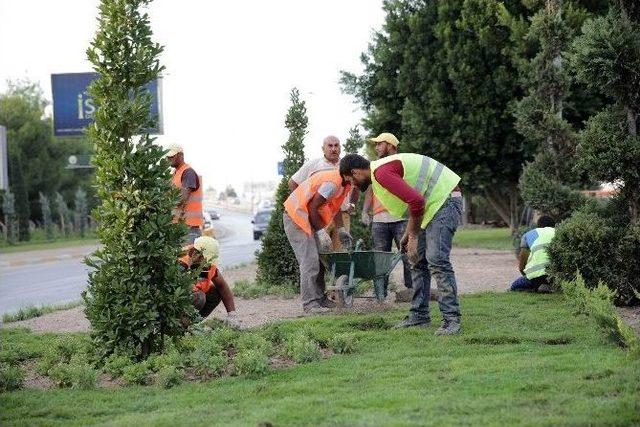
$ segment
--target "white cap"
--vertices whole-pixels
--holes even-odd
[[[167,149],[168,149],[168,152],[166,153],[166,157],[172,157],[179,153],[183,153],[183,149],[181,145],[177,144],[170,144]]]
[[[193,247],[200,252],[201,252],[207,262],[212,263],[216,261],[219,256],[219,244],[217,240],[211,237],[207,236],[202,236],[195,239]]]

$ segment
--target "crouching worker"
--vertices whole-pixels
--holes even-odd
[[[234,297],[230,288],[215,264],[219,256],[219,244],[213,237],[203,236],[195,239],[193,245],[185,246],[186,254],[178,260],[186,270],[200,270],[200,275],[193,287],[193,303],[202,318],[206,318],[218,305],[222,301],[227,311],[227,317],[224,321],[229,327],[241,327],[236,315]]]
[[[332,248],[331,238],[324,228],[334,220],[343,248],[350,248],[352,244],[352,238],[343,226],[341,215],[337,215],[345,198],[349,193],[351,186],[347,181],[343,180],[338,170],[329,170],[315,173],[299,185],[291,194],[284,203],[283,223],[285,232],[299,264],[301,297],[303,309],[306,313],[323,313],[336,305],[325,296],[324,268],[319,257],[319,252],[330,252]]]
[[[520,250],[518,258],[520,271],[522,276],[514,281],[509,288],[513,291],[551,292],[546,267],[549,263],[549,259],[547,248],[555,234],[555,222],[551,217],[544,215],[538,219],[536,228],[524,234],[521,239]]]

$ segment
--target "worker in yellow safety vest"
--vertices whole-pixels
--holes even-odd
[[[401,244],[413,266],[421,262],[419,254],[425,253],[428,280],[416,284],[410,314],[396,327],[426,327],[430,325],[429,304],[431,274],[435,278],[439,293],[438,300],[443,319],[441,327],[436,330],[436,335],[448,335],[460,333],[461,314],[457,294],[457,285],[453,268],[450,261],[450,255],[453,236],[461,220],[462,210],[462,196],[458,184],[461,178],[443,164],[431,158],[417,154],[406,153],[393,155],[371,162],[358,154],[349,154],[342,159],[340,165],[340,174],[363,192],[371,185],[373,193],[387,210],[393,215],[400,217],[408,215],[409,219]],[[421,245],[426,245],[423,253]]]
[[[352,244],[352,238],[348,231],[344,228],[340,211],[344,200],[350,192],[351,184],[344,180],[337,169],[315,173],[298,185],[284,203],[285,210],[283,217],[284,230],[291,245],[299,265],[301,298],[304,311],[308,313],[319,313],[324,312],[333,307],[334,303],[325,296],[324,269],[319,257],[319,252],[330,252],[332,248],[332,241],[325,227],[334,220],[342,246],[348,249]]]
[[[203,190],[202,179],[189,164],[184,162],[184,156],[182,146],[175,144],[169,146],[166,156],[174,169],[172,180],[173,185],[180,190],[180,199],[177,206],[173,209],[173,222],[184,222],[188,227],[188,233],[186,237],[186,243],[192,244],[196,238],[202,235],[202,230],[204,225],[203,208]]]
[[[547,248],[555,236],[555,223],[553,219],[546,215],[542,215],[537,222],[537,227],[529,231],[522,236],[520,244],[520,249],[518,258],[519,262],[519,269],[522,275],[511,284],[510,289],[514,291],[550,292],[551,289],[546,268],[549,263],[549,259]]]

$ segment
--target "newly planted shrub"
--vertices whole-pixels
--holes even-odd
[[[266,354],[257,350],[250,349],[238,353],[234,359],[235,372],[239,375],[244,375],[255,376],[267,373],[269,360]]]
[[[271,355],[274,350],[272,343],[263,337],[257,334],[253,333],[244,333],[239,337],[236,349],[240,352],[248,350],[255,350],[259,352],[263,353],[267,355]]]
[[[355,352],[357,344],[357,337],[352,333],[343,333],[333,336],[329,341],[329,348],[335,353],[340,354],[344,354],[351,353]]]
[[[0,364],[0,392],[5,392],[17,390],[21,388],[24,380],[24,373],[19,367],[7,365],[9,364]]]
[[[205,378],[209,378],[221,375],[229,365],[229,360],[224,354],[202,354],[197,351],[191,355],[191,366],[193,367],[196,374]]]
[[[145,361],[134,364],[128,366],[123,369],[122,378],[128,385],[145,385],[149,382],[150,367],[148,363]]]
[[[72,387],[70,388],[87,389],[95,388],[97,381],[97,371],[87,364],[60,364],[55,366],[49,370],[49,377],[55,382],[58,387],[63,388]]]
[[[152,371],[158,372],[166,368],[183,368],[187,363],[187,358],[183,355],[176,351],[170,351],[170,352],[161,354],[159,355],[155,355],[149,358],[149,365]]]
[[[118,377],[122,375],[125,368],[133,364],[133,363],[129,357],[122,355],[111,355],[106,361],[103,367],[103,370],[114,378]]]
[[[172,366],[166,366],[159,370],[158,373],[156,383],[160,388],[168,389],[172,387],[181,383],[184,379],[184,375],[182,371]]]
[[[305,333],[299,333],[287,339],[285,346],[286,355],[298,363],[304,363],[314,361],[320,359],[321,356],[318,344]]]

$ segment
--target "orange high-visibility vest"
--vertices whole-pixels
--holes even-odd
[[[202,201],[203,199],[202,180],[199,175],[199,185],[197,189],[189,193],[189,195],[185,207],[184,219],[187,225],[191,227],[204,227],[203,208]],[[191,167],[184,162],[180,167],[175,170],[173,175],[172,182],[178,189],[182,189],[182,176],[185,171]],[[181,212],[176,207],[173,211],[173,222],[177,223]]]
[[[200,278],[196,283],[193,288],[194,291],[199,290],[207,294],[210,290],[215,289],[215,285],[213,282],[213,280],[216,275],[217,271],[217,267],[212,264],[207,272],[206,278]]]
[[[340,208],[352,185],[348,183],[343,188],[343,180],[338,170],[329,170],[315,173],[297,187],[291,194],[284,203],[285,210],[293,221],[304,231],[309,235],[313,234],[312,228],[310,223],[308,205],[312,199],[317,193],[321,185],[326,182],[334,183],[338,187],[338,192],[331,198],[321,205],[318,212],[321,219],[323,227],[329,224],[337,213],[340,212]]]
[[[378,214],[386,211],[386,208],[383,206],[375,195],[372,195],[372,205],[373,215],[377,215]]]

